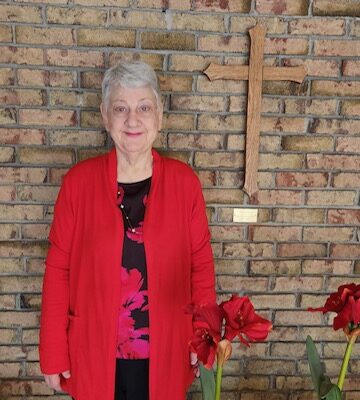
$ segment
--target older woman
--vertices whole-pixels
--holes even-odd
[[[49,237],[50,245],[47,257],[43,288],[40,341],[40,367],[50,388],[67,391],[77,400],[108,400],[119,399],[144,400],[184,400],[187,388],[195,374],[190,362],[189,341],[192,334],[192,317],[184,313],[184,307],[190,303],[206,303],[215,301],[213,258],[203,196],[198,178],[188,166],[178,161],[160,156],[152,147],[161,127],[163,110],[156,75],[150,66],[141,62],[123,62],[107,70],[103,82],[101,112],[106,129],[116,145],[106,154],[80,162],[65,175],[55,206],[55,214]]]

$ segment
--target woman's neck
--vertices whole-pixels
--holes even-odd
[[[149,151],[142,153],[124,153],[117,149],[116,148],[117,160],[117,182],[128,183],[144,180],[152,175],[152,157],[151,148]]]

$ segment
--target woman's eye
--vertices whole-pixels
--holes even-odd
[[[144,112],[148,112],[152,109],[151,108],[149,105],[141,105],[140,107],[140,111]]]
[[[122,106],[118,106],[114,108],[114,111],[118,113],[125,113],[126,111],[126,107]]]

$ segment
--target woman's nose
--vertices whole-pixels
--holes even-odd
[[[128,113],[127,117],[126,122],[128,126],[137,126],[139,123],[139,119],[138,119],[136,110],[130,110]]]

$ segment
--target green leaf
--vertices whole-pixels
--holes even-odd
[[[205,368],[201,362],[199,362],[200,376],[201,385],[202,389],[203,400],[214,400],[215,398],[215,380],[214,373],[213,369],[209,369]]]
[[[339,388],[336,384],[332,384],[330,389],[326,394],[321,397],[321,400],[341,400],[341,392]]]
[[[325,377],[324,373],[317,350],[311,337],[307,335],[306,343],[306,347],[311,375],[314,387],[319,399],[321,399],[321,385],[328,384],[328,379],[330,378]]]

